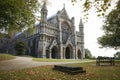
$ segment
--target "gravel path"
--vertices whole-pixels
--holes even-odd
[[[0,62],[0,70],[20,70],[21,69],[33,67],[40,66],[50,65],[63,64],[76,63],[74,62],[42,62],[32,61],[32,58],[26,57],[18,57],[17,55],[16,59],[9,60],[3,61]],[[84,62],[86,61],[81,61]],[[87,62],[88,62],[88,61],[87,60]],[[80,63],[80,62],[79,61],[79,63]]]

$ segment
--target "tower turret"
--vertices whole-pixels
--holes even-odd
[[[46,39],[46,33],[47,19],[47,15],[48,11],[47,8],[46,3],[45,1],[41,9],[41,19],[39,29],[40,34],[41,32],[40,37],[40,39],[38,45],[39,43],[38,47],[39,51],[38,49],[39,53],[38,51],[38,57],[46,58],[46,44],[47,46]]]
[[[80,42],[80,46],[82,54],[82,58],[85,58],[85,54],[84,45],[84,26],[81,18],[80,20],[79,27],[80,39],[81,37]]]
[[[81,18],[80,20],[79,27],[79,31],[82,36],[84,33],[84,26]]]
[[[47,22],[47,15],[48,11],[47,8],[46,3],[45,1],[41,9],[41,21],[43,22]]]
[[[75,20],[73,16],[71,19],[71,21],[73,29],[73,33],[75,34],[76,33],[75,28]]]

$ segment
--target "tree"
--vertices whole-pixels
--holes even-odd
[[[22,55],[26,53],[25,52],[27,48],[27,44],[23,41],[17,41],[14,47],[16,51],[17,56],[18,55]]]
[[[90,51],[91,50],[85,49],[85,58],[87,59],[91,59],[92,57],[92,55]]]
[[[14,33],[12,32],[16,30],[20,31],[24,29],[25,28],[29,27],[33,27],[35,22],[36,16],[35,18],[35,14],[38,10],[39,12],[38,7],[39,7],[38,0],[0,0],[0,29],[4,28],[9,34],[10,34]]]
[[[116,1],[116,4],[119,4],[118,2],[120,1],[118,0],[71,0],[71,3],[73,3],[73,5],[78,2],[81,1],[82,1],[83,5],[83,11],[85,12],[84,17],[86,17],[86,19],[88,19],[89,11],[90,9],[94,7],[94,10],[97,14],[97,16],[105,16],[105,14],[110,8],[110,7],[115,5],[114,3],[112,6],[112,3]]]
[[[115,48],[115,49],[119,47],[120,45],[120,1],[119,1],[116,7],[116,9],[112,10],[108,15],[106,18],[105,22],[103,26],[103,29],[105,34],[102,36],[98,38],[98,43],[103,47],[108,47]]]
[[[120,52],[116,52],[116,54],[114,54],[114,56],[115,58],[120,60]]]

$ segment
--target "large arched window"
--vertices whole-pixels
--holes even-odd
[[[61,26],[62,28],[62,40],[64,44],[67,40],[72,31],[71,30],[70,26],[67,24],[69,23],[63,22]]]

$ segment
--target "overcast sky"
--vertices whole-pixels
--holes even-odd
[[[113,56],[113,55],[116,51],[113,49],[107,48],[109,49],[103,48],[104,49],[99,48],[100,46],[99,44],[98,46],[97,39],[97,38],[101,36],[102,34],[103,36],[103,33],[102,28],[101,30],[103,24],[103,20],[102,18],[98,18],[95,13],[93,8],[91,11],[90,9],[89,15],[88,22],[84,23],[84,27],[85,41],[85,48],[88,48],[91,52],[93,56]],[[78,24],[79,26],[80,16],[81,18],[85,17],[82,15],[85,13],[82,13],[83,8],[82,6],[82,2],[79,2],[77,3],[73,6],[70,1],[71,0],[50,0],[50,4],[47,5],[48,11],[48,17],[49,17],[53,15],[63,8],[64,5],[62,4],[65,4],[65,7],[68,14],[71,20],[71,17],[75,17],[75,21],[76,31],[80,30],[79,29],[79,28]]]

